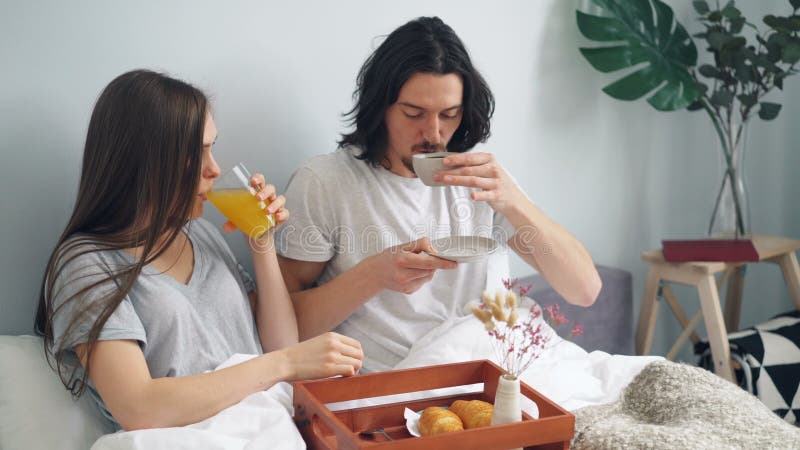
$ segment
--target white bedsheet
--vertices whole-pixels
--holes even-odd
[[[292,386],[287,383],[279,383],[268,390],[250,395],[240,402],[201,422],[183,427],[152,429],[117,433],[103,436],[92,446],[91,450],[156,450],[187,449],[208,450],[215,449],[239,449],[243,450],[268,449],[285,450],[306,449],[305,445],[292,419]],[[234,355],[216,369],[219,369],[242,362],[255,355]]]
[[[521,377],[522,381],[568,410],[574,410],[584,406],[608,403],[616,400],[625,386],[649,363],[663,358],[655,356],[635,356],[613,355],[599,351],[588,353],[575,344],[554,335],[548,347]],[[397,365],[398,369],[482,359],[494,360],[491,343],[481,323],[469,315],[450,323],[444,324],[431,332],[414,345],[408,357]],[[553,330],[544,325],[549,332]]]
[[[185,427],[121,432],[104,436],[95,443],[91,450],[230,449],[304,449],[305,445],[293,423],[291,385],[281,383],[266,391],[252,394],[241,402],[204,421]],[[612,355],[598,351],[587,353],[575,344],[555,337],[546,351],[522,376],[522,380],[566,409],[573,410],[584,406],[607,403],[617,399],[622,390],[645,365],[661,358]],[[429,333],[413,347],[408,357],[399,364],[397,369],[480,359],[492,359],[491,345],[481,323],[468,316],[443,325]],[[373,399],[335,404],[332,410],[386,402]],[[252,356],[235,354],[217,369],[238,363]],[[421,394],[392,396],[392,401],[401,401]],[[447,390],[428,391],[421,396],[443,395]],[[529,407],[525,409],[535,414]],[[459,388],[462,392],[469,389]]]

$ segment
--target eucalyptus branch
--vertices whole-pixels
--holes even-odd
[[[699,66],[695,43],[682,24],[674,19],[674,14],[660,14],[672,9],[661,0],[632,1],[610,0],[592,0],[605,14],[597,16],[576,12],[578,26],[583,36],[600,43],[603,47],[581,48],[582,55],[599,71],[608,72],[631,68],[643,62],[648,63],[647,67],[633,70],[637,77],[628,76],[604,87],[604,91],[612,97],[624,100],[633,100],[649,95],[648,102],[657,110],[668,111],[686,108],[692,111],[702,109],[708,114],[717,134],[727,167],[719,195],[729,180],[731,184],[737,219],[737,233],[745,233],[741,194],[736,189],[735,155],[744,138],[744,128],[755,112],[763,120],[772,120],[780,113],[780,105],[762,99],[776,87],[783,89],[783,82],[789,76],[798,73],[795,64],[800,63],[800,24],[797,13],[800,8],[800,0],[788,0],[792,13],[783,16],[767,15],[761,20],[768,28],[763,32],[753,23],[747,20],[732,0],[692,0],[703,31],[692,36],[705,43],[714,61]],[[694,85],[684,86],[687,75],[694,81]],[[750,28],[754,31],[756,42],[752,42]],[[656,85],[660,90],[654,95],[650,95]],[[648,51],[639,52],[640,47]]]
[[[703,108],[708,114],[714,126],[718,136],[722,145],[722,149],[726,160],[726,164],[730,166],[732,162],[730,153],[725,134],[722,127],[719,122],[721,118],[719,115],[715,114],[714,110],[712,110],[707,101],[704,98],[701,102]]]
[[[727,138],[719,122],[718,116],[715,114],[705,99],[701,101],[703,109],[707,112],[718,135],[722,148],[727,168],[725,172],[725,176],[728,180],[732,189],[737,218],[737,235],[745,233],[743,220],[742,209],[735,185],[735,170],[733,167],[732,149],[729,145],[729,138]],[[708,233],[711,234],[713,223],[713,219],[718,209],[719,201],[724,190],[725,183],[723,182],[717,195],[711,221],[709,225]]]

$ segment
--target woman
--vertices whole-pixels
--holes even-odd
[[[358,341],[330,332],[299,344],[294,311],[277,263],[272,230],[249,240],[257,288],[235,259],[219,232],[200,217],[207,192],[220,171],[211,152],[217,133],[205,94],[188,84],[154,72],[135,69],[112,80],[98,99],[88,129],[77,201],[68,224],[48,262],[36,319],[36,330],[45,337],[47,357],[53,357],[62,382],[78,397],[87,387],[108,418],[126,430],[187,425],[208,418],[245,397],[282,381],[355,374],[361,366],[362,353]],[[274,214],[279,225],[289,217],[284,198],[258,174],[250,180],[260,199],[271,201],[265,212]],[[254,359],[222,370],[207,373],[234,353],[261,354]],[[236,229],[229,221],[223,229]]]

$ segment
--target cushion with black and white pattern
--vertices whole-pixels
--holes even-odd
[[[766,322],[741,331],[729,334],[731,357],[740,367],[735,369],[737,380],[740,386],[758,397],[764,404],[789,423],[800,424],[800,311],[792,311],[774,317]],[[695,354],[701,356],[697,365],[713,371],[713,362],[707,340],[702,340],[695,345]]]

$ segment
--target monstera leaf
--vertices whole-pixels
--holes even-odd
[[[675,20],[672,9],[660,0],[591,0],[603,10],[604,17],[594,16],[577,11],[577,24],[582,34],[588,39],[609,44],[604,46],[579,49],[594,68],[602,72],[609,72],[636,67],[633,71],[617,81],[603,88],[604,92],[614,98],[622,100],[635,100],[655,91],[647,100],[656,110],[669,111],[687,108],[700,94],[688,68],[697,65],[697,50],[692,40],[682,25]]]

